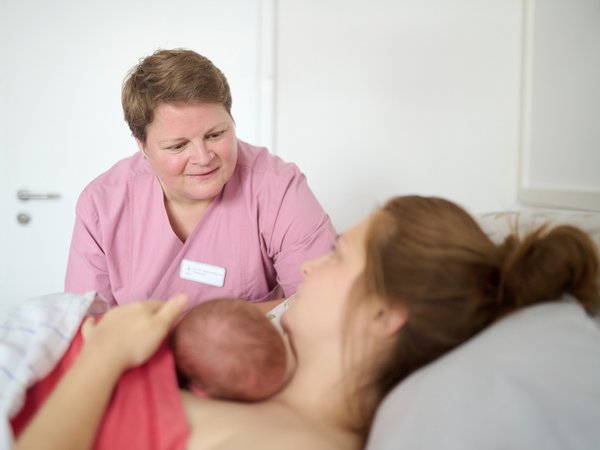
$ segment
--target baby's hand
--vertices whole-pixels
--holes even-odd
[[[188,300],[186,295],[175,295],[166,302],[155,300],[145,300],[113,308],[100,320],[92,318],[86,319],[82,326],[82,333],[85,343],[84,352],[90,353],[106,362],[113,362],[122,371],[143,363],[155,352],[170,330],[171,326],[179,316]]]

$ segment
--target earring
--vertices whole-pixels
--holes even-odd
[[[143,159],[146,160],[148,159],[148,156],[146,152],[144,150],[143,155]]]

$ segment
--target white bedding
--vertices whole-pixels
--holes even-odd
[[[0,412],[2,416],[0,428],[0,449],[10,449],[12,444],[12,432],[8,420],[16,414],[23,405],[25,393],[28,387],[48,374],[66,351],[83,318],[87,315],[103,313],[108,309],[108,303],[96,296],[95,291],[83,295],[67,294],[55,294],[27,300],[23,304],[3,312],[0,318]]]

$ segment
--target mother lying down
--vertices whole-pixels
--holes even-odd
[[[250,404],[197,397],[185,390],[180,393],[189,424],[188,449],[307,449],[358,449],[363,446],[376,409],[383,397],[402,379],[462,343],[498,319],[518,309],[571,293],[590,314],[600,306],[600,292],[595,280],[598,273],[598,257],[593,242],[585,233],[571,226],[539,229],[521,240],[514,236],[496,246],[464,210],[443,198],[397,197],[340,236],[331,253],[303,265],[304,281],[282,320],[297,362],[293,375],[281,392],[264,401]],[[100,322],[86,321],[81,329],[86,342],[80,355],[18,439],[16,448],[91,448],[114,387],[123,372],[146,361],[157,350],[184,307],[185,298],[176,295],[167,302],[147,301],[114,308]],[[63,420],[66,415],[77,420]]]

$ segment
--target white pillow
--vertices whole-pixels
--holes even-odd
[[[367,450],[436,449],[478,450],[483,449],[583,449],[600,448],[600,329],[573,300],[564,300],[533,306],[512,314],[490,327],[468,342],[412,375],[393,390],[380,407],[367,446]]]

